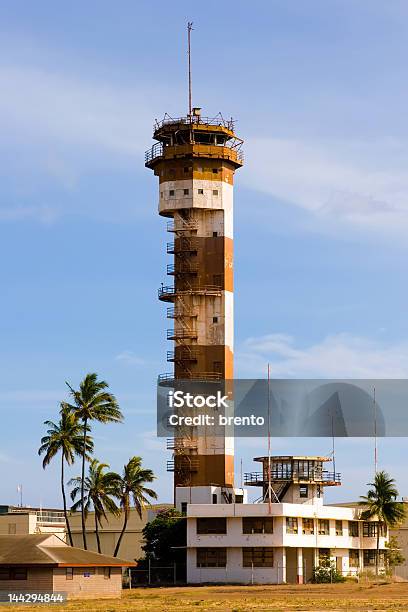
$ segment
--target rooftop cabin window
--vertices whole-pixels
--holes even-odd
[[[198,517],[197,520],[197,534],[201,535],[216,534],[226,534],[227,530],[226,517]]]
[[[290,480],[292,477],[292,466],[291,462],[272,462],[271,469],[271,475],[272,479],[280,480],[281,479],[286,479]],[[267,478],[267,464],[264,465],[266,472],[266,480]]]
[[[271,517],[251,518],[253,517],[244,517],[242,520],[243,534],[273,534],[273,518]]]

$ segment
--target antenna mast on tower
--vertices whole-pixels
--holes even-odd
[[[188,22],[187,26],[188,38],[188,70],[189,92],[189,116],[191,120],[192,112],[192,86],[191,63],[191,32],[193,29],[193,22]]]

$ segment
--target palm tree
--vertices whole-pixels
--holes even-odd
[[[104,472],[110,466],[104,463],[100,463],[97,459],[93,459],[90,464],[88,475],[83,482],[81,477],[72,478],[69,482],[69,485],[75,485],[70,495],[73,502],[80,493],[80,499],[73,504],[72,510],[76,511],[83,506],[86,519],[92,506],[94,510],[95,526],[95,530],[98,552],[101,553],[101,549],[99,533],[99,528],[102,524],[102,519],[107,520],[107,512],[119,517],[120,511],[112,497],[115,491],[118,475],[112,472]],[[84,497],[81,496],[84,491]]]
[[[66,383],[70,390],[71,397],[73,398],[73,405],[70,404],[70,408],[77,417],[82,421],[84,429],[84,435],[82,455],[81,490],[81,518],[83,541],[83,548],[87,549],[85,521],[84,487],[85,479],[85,431],[91,421],[96,421],[101,423],[116,422],[121,422],[123,418],[116,399],[112,394],[107,391],[108,385],[106,381],[98,381],[97,373],[91,373],[86,375],[81,383],[78,391],[74,390],[68,383]]]
[[[48,420],[43,423],[48,427],[46,436],[42,437],[41,441],[41,445],[38,451],[39,455],[45,453],[42,465],[44,469],[59,452],[61,452],[61,489],[63,500],[64,514],[67,527],[69,542],[73,547],[73,541],[68,516],[65,489],[65,482],[64,467],[66,462],[69,466],[74,463],[75,455],[82,456],[84,446],[86,450],[85,457],[88,461],[93,450],[93,443],[91,438],[84,433],[83,425],[78,420],[66,404],[61,402],[60,419],[58,423]]]
[[[157,499],[157,495],[154,490],[144,487],[145,483],[151,483],[155,478],[152,470],[142,468],[142,458],[134,455],[124,467],[122,476],[118,475],[116,485],[116,491],[115,495],[119,501],[121,509],[124,515],[124,522],[114,553],[115,558],[118,554],[122,539],[126,529],[132,503],[136,509],[140,518],[142,517],[142,510],[148,502],[147,496],[153,499]]]
[[[386,530],[389,527],[393,527],[402,522],[405,517],[405,508],[403,503],[395,501],[398,495],[398,491],[395,485],[395,480],[388,475],[385,471],[380,471],[375,474],[374,482],[367,485],[374,488],[368,490],[367,496],[361,496],[362,504],[366,509],[361,513],[361,518],[365,520],[373,518],[377,518],[376,563],[376,575],[378,575],[379,557],[379,549],[380,527],[384,525]]]

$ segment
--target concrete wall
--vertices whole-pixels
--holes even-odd
[[[120,597],[122,588],[122,568],[111,568],[111,574],[110,578],[105,578],[104,567],[95,568],[91,567],[89,568],[74,568],[73,580],[67,580],[65,568],[55,568],[53,574],[53,590],[67,593],[69,598],[87,598]]]
[[[227,548],[227,568],[201,568],[197,567],[196,558],[196,549],[189,549],[187,553],[187,582],[194,584],[210,582],[230,583],[259,584],[278,584],[283,582],[283,569],[284,565],[283,550],[278,548],[274,552],[274,566],[270,568],[249,568],[243,567],[242,560],[242,548]]]

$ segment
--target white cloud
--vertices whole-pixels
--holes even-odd
[[[125,350],[115,356],[115,360],[127,365],[136,366],[141,366],[146,365],[146,361],[144,358],[140,357],[130,350]]]
[[[404,342],[393,344],[380,343],[369,339],[344,333],[328,336],[318,343],[303,347],[296,346],[295,340],[290,336],[279,334],[273,334],[247,339],[237,352],[237,370],[241,376],[265,377],[267,363],[271,363],[271,375],[276,378],[280,377],[317,378],[321,377],[336,378],[346,377],[355,378],[406,378],[408,374],[408,343]]]
[[[254,139],[248,138],[246,144],[247,173],[243,175],[249,186],[296,205],[310,212],[322,223],[337,223],[341,221],[359,227],[393,231],[408,227],[408,176],[406,172],[408,157],[408,148],[394,141],[347,141],[306,142],[283,139]]]
[[[152,123],[151,112],[141,92],[109,85],[87,79],[72,78],[36,68],[2,65],[0,69],[0,86],[3,93],[0,99],[0,123],[3,133],[10,134],[19,139],[23,137],[29,142],[34,139],[42,148],[47,139],[55,143],[98,148],[107,151],[131,156],[144,149],[144,143],[140,136],[140,131],[145,132]]]

